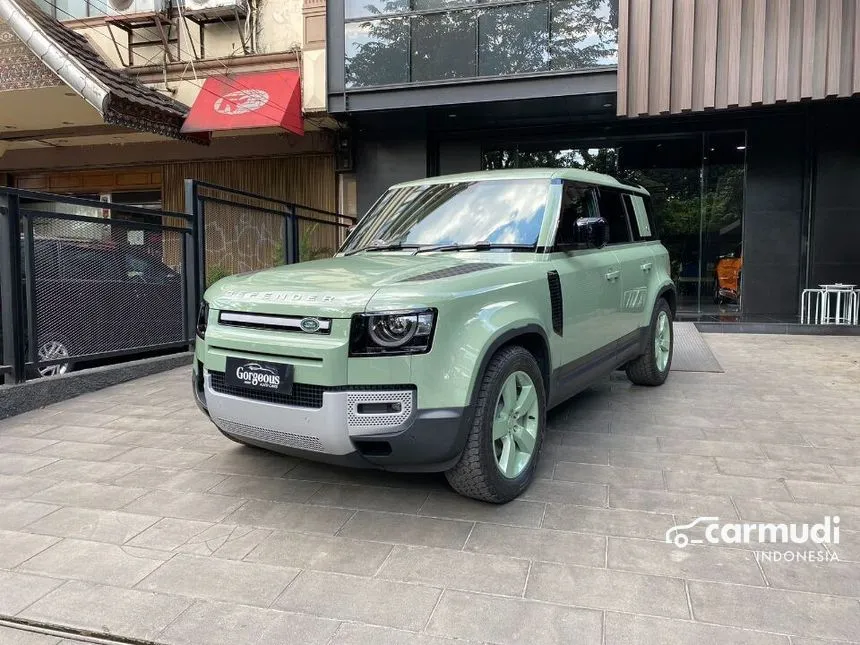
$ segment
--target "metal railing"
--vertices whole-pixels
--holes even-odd
[[[0,383],[20,383],[30,378],[58,374],[88,364],[186,348],[193,343],[197,310],[204,291],[211,282],[228,275],[334,255],[355,219],[339,214],[195,180],[186,180],[186,213],[172,212],[54,194],[0,187]]]
[[[186,212],[196,226],[196,251],[200,267],[198,287],[201,293],[210,285],[222,277],[234,274],[331,256],[335,253],[344,240],[349,229],[355,222],[355,218],[253,193],[196,180],[187,179],[185,183]]]
[[[2,320],[0,347],[0,373],[6,383],[22,382],[32,377],[65,373],[74,366],[100,360],[185,348],[193,338],[194,312],[197,300],[193,278],[197,274],[193,257],[193,228],[188,215],[79,198],[0,187],[0,316]],[[179,251],[172,261],[167,252],[172,247]]]

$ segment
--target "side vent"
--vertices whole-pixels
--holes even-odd
[[[563,299],[559,275],[557,271],[554,270],[547,273],[547,277],[550,297],[552,324],[554,332],[560,336],[563,336]]]

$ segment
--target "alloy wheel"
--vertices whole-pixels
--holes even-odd
[[[654,343],[654,350],[656,365],[657,369],[661,372],[665,370],[668,364],[671,346],[671,325],[666,311],[660,311],[656,323]]]
[[[39,348],[38,353],[38,357],[40,361],[47,361],[68,358],[70,356],[68,348],[61,342],[55,340],[43,343]],[[64,362],[41,367],[38,369],[40,376],[51,376],[65,374],[69,368],[69,362]]]
[[[493,445],[496,464],[503,476],[510,479],[516,478],[526,469],[532,458],[537,442],[539,414],[540,410],[537,392],[534,382],[528,374],[522,371],[516,371],[509,375],[503,385],[497,401],[492,431]]]

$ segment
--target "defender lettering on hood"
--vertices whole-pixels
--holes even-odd
[[[335,297],[330,295],[310,293],[280,292],[278,291],[241,291],[225,290],[222,295],[226,297],[241,301],[256,302],[318,302],[325,303],[334,302]]]

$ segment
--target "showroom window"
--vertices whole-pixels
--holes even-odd
[[[345,51],[346,85],[351,88],[570,70],[599,69],[617,65],[618,0],[521,0],[516,3],[481,0],[347,0],[345,6]]]
[[[613,175],[622,180],[644,186],[651,195],[651,216],[639,205],[631,202],[627,211],[632,210],[631,223],[635,240],[654,239],[650,221],[655,221],[657,235],[669,251],[672,277],[678,289],[680,311],[684,313],[707,314],[736,314],[742,311],[743,277],[743,222],[746,158],[746,133],[741,131],[698,133],[673,137],[620,139],[593,145],[572,145],[566,146],[536,144],[486,147],[483,152],[482,169],[546,167],[577,168]]]

